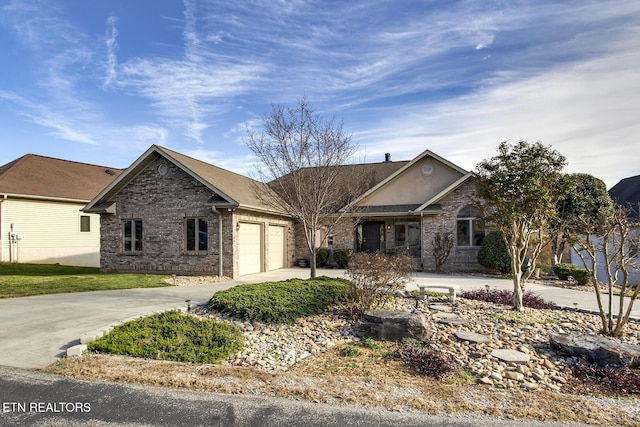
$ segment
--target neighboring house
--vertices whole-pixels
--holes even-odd
[[[84,212],[101,214],[101,269],[106,272],[130,272],[214,275],[233,277],[292,266],[294,258],[294,222],[288,215],[265,204],[257,194],[267,195],[270,191],[266,185],[246,177],[158,146],[153,145],[85,207]]]
[[[406,251],[415,258],[420,269],[431,270],[435,269],[435,259],[433,255],[435,233],[450,234],[453,240],[451,255],[443,266],[444,270],[466,271],[483,269],[477,262],[477,253],[485,233],[482,220],[478,211],[474,206],[474,197],[476,193],[475,181],[472,174],[430,151],[426,150],[410,162],[397,162],[399,167],[363,194],[356,202],[359,212],[351,222],[347,221],[333,231],[334,247],[371,252],[392,250]],[[388,153],[386,160],[391,161]]]
[[[622,206],[628,209],[628,215],[631,220],[637,224],[640,223],[639,213],[640,211],[640,175],[622,179],[608,191],[609,195],[616,205]],[[597,277],[599,281],[605,283],[607,282],[606,273],[604,266],[604,257],[601,252],[596,255],[597,271]],[[640,259],[635,266],[631,266],[629,273],[629,283],[634,284],[640,283]],[[578,254],[572,248],[571,255],[571,263],[584,268],[584,264]],[[640,225],[635,225],[634,233],[640,233]],[[615,264],[612,268],[614,270]]]
[[[203,274],[228,276],[234,278],[247,274],[293,266],[297,259],[309,257],[299,223],[285,213],[274,209],[273,204],[264,202],[264,196],[277,197],[265,184],[167,149],[153,145],[85,207],[84,212],[101,214],[101,269],[107,272],[124,272],[131,271],[173,274]],[[450,232],[454,240],[453,251],[445,267],[454,270],[478,270],[477,252],[484,233],[481,220],[472,205],[475,185],[471,174],[428,150],[411,161],[392,162],[388,154],[385,162],[342,167],[359,167],[366,171],[371,188],[358,199],[357,204],[362,212],[349,218],[332,231],[334,247],[373,252],[386,249],[408,250],[418,261],[421,268],[432,269],[434,264],[432,253],[434,232]]]
[[[120,174],[121,170],[35,155],[28,154],[0,167],[0,261],[5,262],[38,263],[58,263],[64,265],[89,266],[100,266],[99,254],[100,228],[98,216],[81,212],[81,209],[107,185]]]

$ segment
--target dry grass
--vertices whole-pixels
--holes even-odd
[[[530,419],[566,422],[578,422],[601,425],[635,426],[640,424],[640,415],[636,399],[619,399],[589,396],[598,389],[576,382],[574,386],[565,387],[563,393],[544,391],[504,390],[476,384],[461,371],[442,381],[417,375],[399,362],[385,357],[391,348],[369,349],[360,347],[359,356],[347,357],[341,355],[341,348],[337,347],[325,353],[304,360],[285,373],[269,374],[253,368],[192,364],[136,359],[119,356],[96,355],[68,358],[49,368],[50,372],[85,379],[97,379],[193,389],[230,394],[245,394],[286,397],[292,399],[343,405],[356,405],[366,407],[381,407],[396,411],[416,411],[431,414],[456,413],[475,413],[510,419]]]

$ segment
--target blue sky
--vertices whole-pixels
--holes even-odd
[[[254,160],[243,142],[247,127],[258,127],[273,103],[292,105],[305,95],[321,114],[336,114],[359,147],[358,161],[381,161],[388,151],[394,160],[409,160],[427,148],[470,171],[481,160],[493,156],[500,141],[537,140],[554,147],[568,158],[567,172],[587,172],[604,180],[609,187],[624,177],[640,174],[638,147],[640,122],[640,2],[636,0],[580,1],[418,1],[188,0],[182,1],[155,0],[0,0],[0,165],[30,153],[114,167],[126,167],[154,143],[247,175]]]

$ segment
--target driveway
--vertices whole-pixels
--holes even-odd
[[[205,285],[105,291],[48,295],[0,300],[0,365],[23,368],[42,368],[53,363],[65,354],[67,348],[78,343],[79,338],[98,329],[139,315],[186,306],[185,300],[190,300],[194,303],[204,303],[216,292],[239,284],[282,280],[295,277],[309,278],[309,269],[292,268],[245,276],[238,280]],[[415,289],[416,283],[455,284],[464,289],[482,288],[486,286],[502,289],[511,289],[513,284],[510,280],[473,276],[442,275],[418,273],[408,288]],[[560,305],[573,308],[576,302],[580,309],[596,309],[594,294],[532,284],[527,284],[529,289]],[[344,275],[344,270],[319,270],[318,275],[340,277]],[[640,319],[640,307],[635,307],[634,316]]]

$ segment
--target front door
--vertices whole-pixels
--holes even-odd
[[[384,225],[383,221],[362,222],[362,238],[360,250],[365,252],[374,253],[378,251],[383,247]]]

